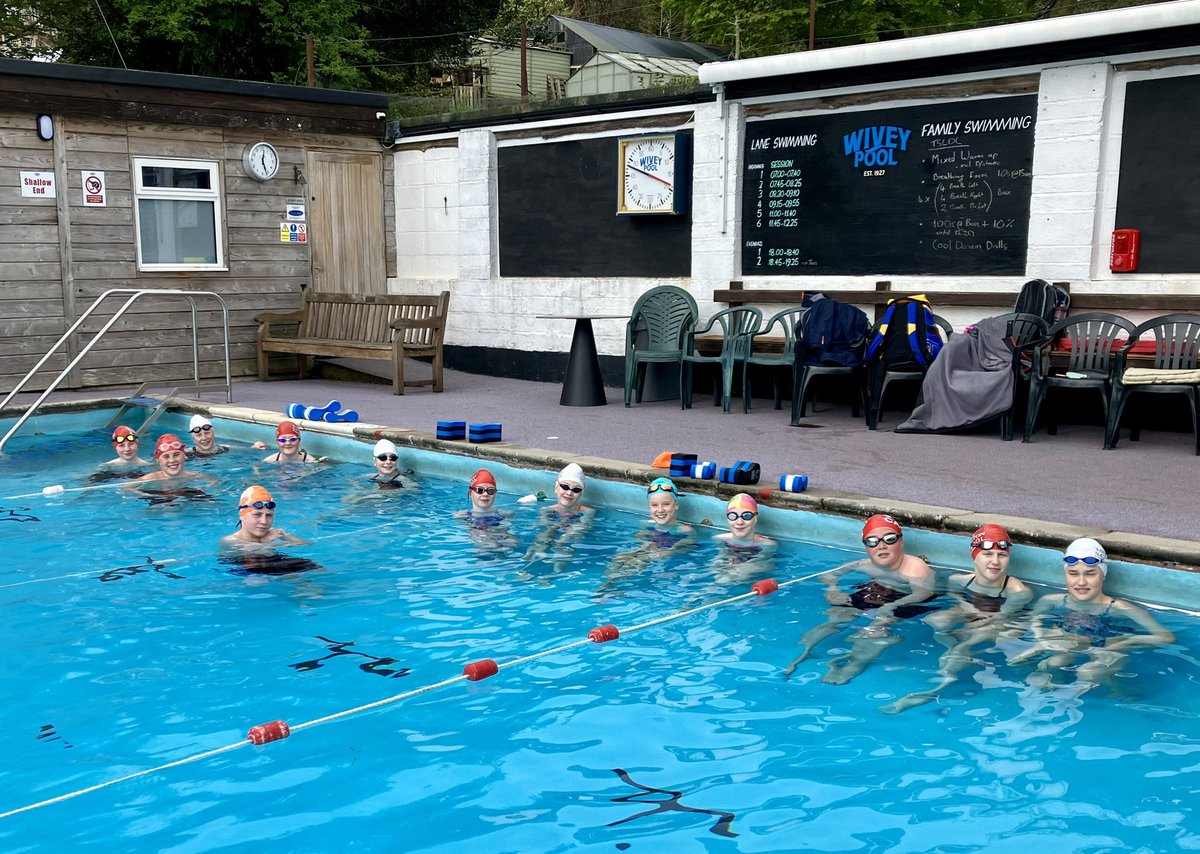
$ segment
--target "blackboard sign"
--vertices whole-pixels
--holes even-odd
[[[1036,105],[1036,96],[1017,96],[901,108],[820,115],[747,123],[743,162],[742,274],[787,275],[1025,275]]]
[[[1200,136],[1200,74],[1131,82],[1127,85],[1121,147],[1120,170],[1115,227],[1140,229],[1141,248],[1138,272],[1159,273],[1200,273],[1200,190],[1200,159],[1196,152],[1196,141]]]
[[[600,276],[687,277],[691,269],[691,215],[617,216],[619,151],[616,136],[591,139],[506,147],[498,150],[498,199],[500,275],[506,277],[587,277]],[[691,174],[677,176],[690,186]]]

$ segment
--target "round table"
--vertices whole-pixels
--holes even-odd
[[[627,315],[593,315],[574,314],[570,315],[538,315],[536,319],[559,320],[575,320],[575,327],[560,399],[560,406],[598,406],[607,404],[592,325],[592,320],[628,320]]]

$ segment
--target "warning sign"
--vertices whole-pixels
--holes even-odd
[[[294,243],[307,244],[307,226],[305,223],[293,222],[280,222],[280,241],[283,243]]]
[[[96,171],[82,171],[83,206],[97,206],[102,207],[106,206],[106,188],[104,172]]]
[[[23,197],[46,198],[56,198],[55,172],[25,171],[20,171],[21,192]]]
[[[288,197],[285,201],[285,211],[286,219],[290,221],[304,221],[306,212],[305,201],[303,197]]]

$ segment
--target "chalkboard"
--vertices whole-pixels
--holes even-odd
[[[1141,249],[1137,272],[1160,273],[1200,273],[1200,163],[1195,144],[1200,135],[1200,74],[1131,82],[1126,89],[1115,228],[1139,228]]]
[[[687,277],[691,270],[691,215],[617,216],[618,145],[616,136],[600,138],[500,148],[498,158],[499,255],[501,276],[556,277],[629,276],[645,277]],[[691,174],[678,176],[690,185]]]
[[[985,275],[1025,275],[1037,97],[1017,96],[901,108],[820,115],[747,123],[743,163],[742,274],[787,275]]]

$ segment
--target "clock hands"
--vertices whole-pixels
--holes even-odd
[[[671,182],[655,174],[645,170],[631,164],[626,164],[626,168],[633,170],[663,184],[668,187],[671,187]]]

